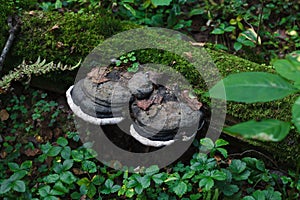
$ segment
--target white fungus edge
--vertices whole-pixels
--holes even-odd
[[[79,106],[75,104],[72,98],[71,93],[72,90],[74,86],[73,84],[66,92],[66,94],[67,102],[70,108],[74,113],[76,116],[89,123],[96,125],[107,125],[116,124],[120,122],[125,119],[123,117],[105,118],[97,118],[89,115],[83,112]]]

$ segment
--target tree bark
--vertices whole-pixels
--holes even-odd
[[[9,36],[3,49],[0,58],[0,74],[3,68],[4,61],[8,52],[12,45],[13,41],[15,37],[16,32],[20,27],[21,24],[19,19],[16,16],[15,21],[15,25],[13,22],[14,20],[12,16],[9,16],[8,19],[8,25],[10,29],[9,32]]]

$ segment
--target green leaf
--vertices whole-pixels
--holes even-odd
[[[8,179],[4,180],[1,184],[0,190],[0,194],[2,194],[6,193],[10,191],[12,187],[12,182]]]
[[[61,152],[61,155],[63,159],[70,159],[71,153],[71,148],[68,146],[65,147],[64,146]]]
[[[195,15],[201,15],[205,13],[203,12],[205,12],[203,8],[197,8],[199,9],[194,9],[189,12],[188,16],[191,17]]]
[[[155,174],[159,172],[159,167],[157,165],[153,165],[151,166],[145,170],[145,172],[147,175],[151,175]]]
[[[64,146],[68,145],[68,140],[66,138],[60,137],[57,139],[57,144],[58,144],[63,147],[66,147]]]
[[[73,161],[74,160],[68,159],[64,161],[62,166],[63,170],[63,171],[67,171],[67,170],[71,169],[71,168],[73,165]]]
[[[77,181],[77,184],[80,186],[85,185],[89,185],[90,184],[90,180],[86,177],[83,178]]]
[[[151,0],[152,3],[155,7],[160,6],[169,6],[172,1],[173,0]]]
[[[62,2],[60,0],[56,0],[55,5],[55,9],[63,8],[62,7]]]
[[[21,165],[20,168],[25,170],[26,169],[30,169],[32,165],[32,161],[30,160],[26,160],[28,161],[24,161]]]
[[[108,179],[105,181],[105,187],[111,189],[113,185],[114,184],[112,180]]]
[[[46,186],[39,188],[38,192],[41,197],[45,197],[49,195],[47,194],[49,194],[51,189],[50,186],[46,185]]]
[[[242,47],[242,44],[239,42],[234,42],[234,47],[235,51],[239,51]]]
[[[141,194],[143,191],[143,186],[141,184],[137,184],[139,185],[136,185],[134,189],[137,194]]]
[[[233,26],[229,26],[225,28],[224,31],[227,32],[231,32],[236,29],[235,28],[234,26]]]
[[[275,70],[282,76],[289,80],[298,81],[300,80],[300,62],[297,63],[294,61],[286,59],[281,59],[276,61],[275,61],[273,65],[275,66]]]
[[[222,191],[223,192],[225,196],[231,196],[235,193],[239,191],[239,187],[237,185],[229,184],[231,185],[227,184],[224,184],[224,187]]]
[[[295,125],[299,133],[300,133],[300,98],[299,96],[292,107],[292,121]]]
[[[72,173],[73,172],[68,171],[67,172],[63,172],[60,176],[60,180],[65,183],[70,185],[70,184],[74,183],[77,179]]]
[[[212,178],[209,177],[201,179],[199,183],[199,187],[203,189],[203,191],[209,191],[214,185],[214,180]]]
[[[215,28],[211,33],[212,34],[224,34],[224,30],[219,28]]]
[[[60,152],[62,148],[63,147],[57,146],[52,146],[51,148],[47,153],[47,155],[53,157],[57,156]]]
[[[191,170],[187,172],[183,175],[182,180],[189,179],[193,177],[195,173],[195,171],[193,170]]]
[[[209,90],[210,97],[215,98],[219,98],[231,101],[250,103],[261,102],[266,102],[274,100],[281,99],[297,91],[291,84],[279,76],[277,75],[264,72],[241,72],[243,73],[233,74],[228,76],[222,81],[218,82],[214,87]],[[223,87],[225,87],[226,97],[223,94]]]
[[[54,183],[59,180],[59,175],[57,174],[51,174],[43,178],[43,181],[47,183]]]
[[[105,178],[104,177],[99,175],[95,175],[92,179],[92,183],[96,185],[101,185],[105,180]]]
[[[241,160],[234,159],[234,161],[233,159],[229,167],[230,171],[234,173],[239,173],[243,172],[246,168],[246,163],[241,161]]]
[[[9,162],[8,165],[9,169],[13,172],[19,171],[20,169],[19,165],[17,163]]]
[[[130,10],[130,13],[134,16],[136,16],[136,12],[134,8],[128,4],[126,3],[123,4],[124,8],[126,8],[129,12]]]
[[[220,152],[223,156],[225,158],[229,157],[228,156],[227,150],[223,148],[216,148],[216,150]]]
[[[156,174],[152,176],[152,180],[157,184],[159,184],[159,185],[163,183],[165,178],[165,174],[163,173],[158,173],[160,174]]]
[[[9,179],[12,181],[18,180],[22,179],[25,175],[27,175],[28,172],[24,170],[20,170],[22,171],[18,171],[13,174]]]
[[[84,160],[84,156],[82,151],[76,150],[72,150],[71,154],[74,161],[76,162],[80,162]]]
[[[186,183],[181,181],[182,182],[180,182],[174,187],[173,188],[174,193],[178,196],[181,197],[187,192],[187,187]]]
[[[96,193],[97,191],[97,189],[94,184],[90,184],[88,187],[87,197],[88,196],[91,200]]]
[[[284,122],[279,120],[272,119],[268,119],[266,120],[260,121],[258,122],[253,120],[246,122],[241,123],[230,127],[224,128],[224,131],[234,135],[239,135],[245,138],[256,139],[264,141],[276,141],[274,142],[280,141],[286,137],[289,132],[290,128],[290,124],[288,122]]]
[[[53,190],[51,192],[52,195],[62,195],[68,193],[69,191],[67,187],[63,185],[64,184],[60,181],[59,181],[53,186]]]
[[[209,138],[204,138],[200,140],[200,144],[205,147],[205,150],[202,151],[209,150],[210,150],[214,148],[214,144],[212,140]]]
[[[90,173],[95,173],[97,170],[96,164],[93,162],[88,160],[84,160],[86,161],[83,161],[82,165],[82,169],[85,171],[89,172]]]
[[[217,171],[215,170],[211,172],[211,178],[212,178],[219,181],[226,180],[227,176],[225,175],[227,174],[221,171]]]
[[[230,143],[222,139],[217,139],[215,143],[215,147],[219,147],[224,146],[229,144]]]
[[[20,180],[15,180],[17,181],[13,182],[12,187],[12,189],[18,192],[25,192],[26,188],[24,181]]]

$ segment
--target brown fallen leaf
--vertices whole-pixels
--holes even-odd
[[[36,155],[41,153],[41,150],[37,148],[33,149],[26,149],[24,152],[25,155],[30,157],[31,155],[31,157],[36,156]]]
[[[4,121],[8,119],[9,117],[9,113],[4,109],[3,108],[0,112],[0,117],[1,121]]]
[[[198,110],[202,107],[202,103],[198,101],[196,97],[190,97],[190,93],[189,90],[184,90],[181,92],[181,96],[186,103],[187,103],[190,108],[194,110]]]
[[[185,55],[190,59],[194,58],[193,57],[192,53],[190,52],[184,52]]]
[[[192,46],[198,46],[202,47],[205,46],[206,43],[200,42],[190,42]]]
[[[104,76],[106,76],[108,72],[107,67],[96,67],[92,69],[87,75],[87,77],[91,79],[93,81],[91,82],[97,83],[101,83],[109,81],[109,79]]]
[[[59,25],[57,24],[56,24],[49,30],[52,31],[58,29],[59,29]]]
[[[64,44],[62,42],[58,41],[56,44],[57,49],[58,48],[60,48],[64,47]]]
[[[148,99],[144,99],[142,100],[138,100],[137,102],[137,106],[143,110],[146,110],[153,104],[153,100]]]

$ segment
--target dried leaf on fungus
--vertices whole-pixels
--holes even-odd
[[[198,101],[199,100],[195,97],[191,97],[190,94],[189,90],[184,90],[181,92],[181,96],[183,99],[188,105],[188,106],[194,110],[198,110],[202,107],[202,103]]]
[[[92,82],[97,83],[101,83],[109,81],[109,80],[110,79],[106,78],[106,76],[109,71],[108,71],[107,67],[96,67],[92,69],[87,75],[88,78],[92,79]]]

